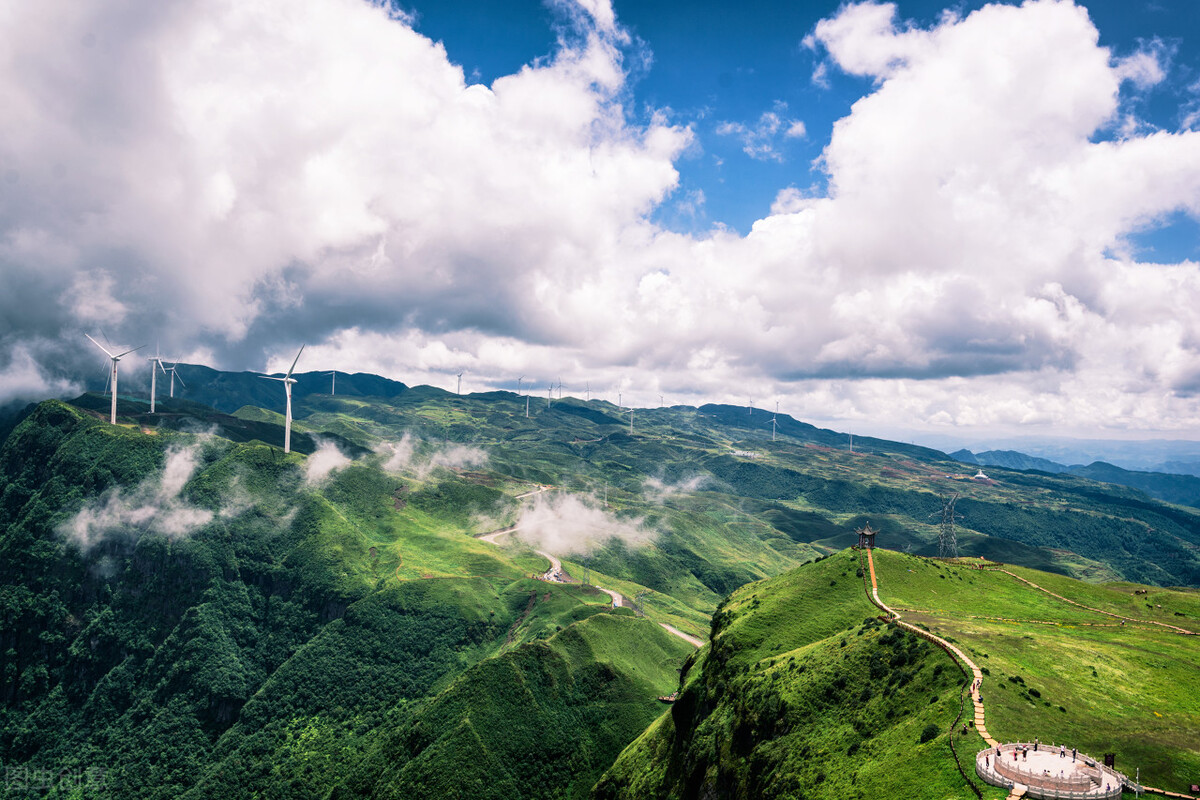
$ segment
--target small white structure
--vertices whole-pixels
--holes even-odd
[[[990,480],[989,476],[988,476],[980,469],[974,477],[973,475],[973,480]]]

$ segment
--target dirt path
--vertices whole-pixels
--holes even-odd
[[[1002,572],[1028,585],[1053,597],[1071,605],[1110,617],[1140,624],[1146,624],[1155,625],[1169,629],[1180,634],[1194,636],[1200,635],[1196,632],[1158,621],[1133,618],[1087,606],[1050,591],[1023,577],[1004,569],[996,570]]]
[[[698,648],[704,646],[704,641],[694,636],[689,635],[669,624],[660,622],[659,625],[672,634],[680,638]]]
[[[541,576],[543,580],[565,583],[572,582],[570,577],[563,569],[561,560],[554,555],[545,551],[535,549],[534,552],[550,561],[550,569]],[[514,525],[476,536],[477,539],[499,546],[499,538],[520,531],[520,525]],[[698,648],[703,646],[704,641],[665,623],[659,623],[665,630]],[[592,583],[596,589],[610,596],[613,608],[626,606],[625,598],[618,592]],[[516,499],[524,499],[547,491],[554,487],[542,486],[537,489],[518,495]]]

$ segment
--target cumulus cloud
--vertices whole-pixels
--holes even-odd
[[[1200,141],[1194,105],[1183,105],[1178,133],[1146,127],[1124,93],[1154,91],[1169,69],[1169,51],[1151,41],[1134,54],[1106,50],[1085,8],[1066,0],[988,6],[923,27],[902,20],[895,4],[851,3],[815,26],[805,41],[818,56],[817,83],[837,70],[871,80],[870,89],[837,124],[818,162],[827,179],[821,192],[788,188],[809,180],[780,168],[780,190],[769,213],[744,236],[722,227],[695,234],[673,233],[653,221],[678,186],[675,164],[695,139],[663,110],[638,123],[627,113],[629,38],[606,0],[556,1],[562,29],[554,52],[488,85],[470,84],[442,46],[421,35],[413,19],[361,0],[171,3],[124,0],[103,7],[51,0],[17,6],[0,29],[0,179],[16,190],[0,193],[0,315],[16,334],[0,333],[0,362],[16,364],[19,345],[37,362],[24,385],[54,387],[71,368],[82,374],[77,325],[112,318],[122,341],[172,320],[168,350],[211,355],[221,367],[260,364],[265,346],[307,340],[313,362],[432,383],[465,367],[481,388],[514,387],[516,375],[596,387],[628,382],[627,401],[731,399],[731,393],[779,394],[794,415],[838,409],[895,422],[1014,419],[1191,429],[1200,423],[1200,272],[1195,264],[1139,263],[1134,237],[1181,212],[1200,219]],[[722,128],[756,158],[778,159],[785,138],[809,134],[780,108]],[[55,351],[28,343],[74,337]]]
[[[304,466],[305,483],[310,486],[316,486],[325,482],[335,470],[341,469],[351,463],[351,459],[342,452],[333,441],[319,439],[317,450],[307,457]]]
[[[59,533],[85,551],[107,536],[116,535],[138,536],[146,532],[158,533],[173,539],[184,538],[213,520],[214,512],[190,505],[180,494],[198,468],[203,440],[186,446],[173,446],[167,452],[162,472],[147,478],[132,490],[115,488],[102,500],[88,503],[72,518],[59,526]]]
[[[744,152],[753,159],[783,162],[783,155],[779,149],[779,138],[802,138],[806,132],[803,121],[787,118],[787,104],[779,100],[771,110],[763,113],[756,122],[750,125],[738,122],[721,122],[716,129],[717,134],[724,136],[734,136],[742,143]]]
[[[474,446],[444,443],[422,442],[406,432],[399,442],[380,442],[375,451],[385,457],[381,468],[392,473],[410,472],[420,479],[424,479],[433,471],[439,469],[462,469],[482,467],[487,464],[488,456],[485,450]]]
[[[606,512],[594,500],[568,494],[539,494],[523,511],[516,525],[518,537],[535,548],[560,556],[576,553],[590,553],[615,537],[630,546],[639,546],[651,542],[657,534],[640,519],[620,519]]]
[[[705,486],[710,481],[709,476],[697,475],[672,483],[668,483],[656,477],[648,477],[644,483],[643,493],[647,500],[656,504],[661,504],[673,497],[695,493]]]

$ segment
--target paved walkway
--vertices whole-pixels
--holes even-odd
[[[978,666],[960,649],[948,641],[912,624],[902,621],[899,613],[889,607],[880,600],[873,562],[872,550],[867,547],[866,552],[870,573],[872,602],[891,616],[897,624],[939,645],[951,653],[969,668],[973,676],[971,694],[974,710],[974,727],[990,747],[997,747],[1000,743],[988,734],[985,722],[984,706],[980,697],[980,692],[983,676]]]

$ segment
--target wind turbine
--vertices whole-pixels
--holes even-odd
[[[331,396],[336,396],[336,371],[332,371],[327,373],[331,378]]]
[[[562,393],[563,385],[560,376],[558,384],[558,399],[562,399]]]
[[[551,394],[553,390],[553,381],[548,385],[547,404],[548,409],[551,404]]]
[[[519,397],[521,394],[521,386],[524,375],[522,375],[518,378],[518,382],[517,393]]]
[[[586,401],[590,402],[590,382],[586,382]]]
[[[663,395],[660,394],[660,408],[664,407],[665,401]]]
[[[150,413],[154,415],[156,406],[156,377],[157,373],[155,367],[163,371],[164,376],[166,373],[161,357],[158,353],[156,345],[156,355],[147,359],[151,364],[152,379],[151,384],[150,407]]]
[[[630,434],[634,433],[633,432],[634,413],[634,409],[632,406],[629,410],[630,414]]]
[[[776,441],[776,418],[773,416],[771,420],[772,426],[772,442]]]
[[[463,374],[465,370],[457,373],[457,387],[456,394],[461,395],[461,379]]]
[[[117,391],[118,363],[121,358],[126,355],[144,347],[146,345],[139,346],[115,355],[89,335],[85,333],[86,337],[106,354],[111,360],[111,381],[112,395],[110,419],[110,423],[116,425]]]
[[[292,419],[292,385],[296,383],[296,379],[291,377],[300,356],[304,349],[304,345],[302,345],[293,363],[283,378],[265,375],[260,375],[261,378],[280,381],[284,384],[286,399],[284,448],[284,454],[290,453],[290,430]]]
[[[171,374],[170,391],[170,397],[173,398],[174,386],[177,375],[177,370],[178,362],[175,362],[172,367],[168,369],[164,369],[164,372]],[[182,386],[187,386],[180,376],[178,379]]]

